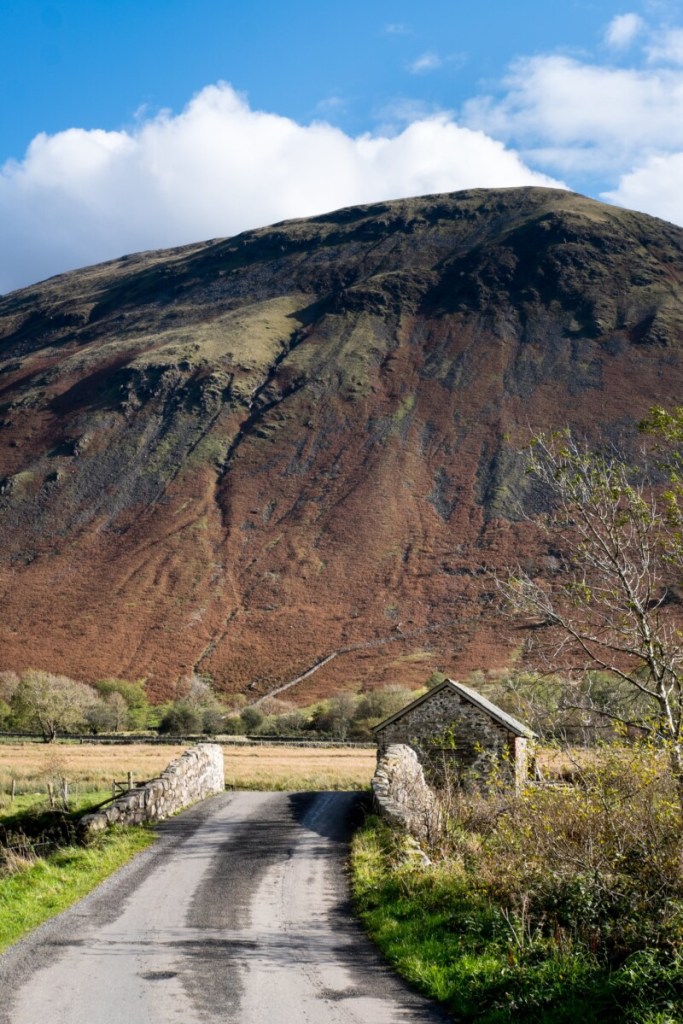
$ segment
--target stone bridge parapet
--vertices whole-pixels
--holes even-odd
[[[402,744],[391,744],[379,757],[377,767],[371,783],[375,806],[379,814],[387,820],[403,827],[418,838],[427,838],[437,834],[441,820],[441,813],[436,795],[426,782],[423,770],[415,752],[410,746]]]
[[[165,818],[200,800],[224,791],[224,764],[222,748],[218,744],[202,743],[186,751],[178,758],[169,764],[159,777],[138,788],[131,790],[101,809],[83,817],[80,825],[86,833],[101,830],[112,824],[139,824]]]

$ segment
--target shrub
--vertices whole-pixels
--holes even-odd
[[[456,790],[446,794],[448,834],[440,840],[446,857],[459,859],[476,870],[478,883],[508,918],[512,927],[521,927],[528,935],[567,936],[606,963],[618,964],[643,943],[673,947],[683,939],[683,872],[681,856],[681,814],[666,754],[643,742],[628,746],[622,743],[603,745],[574,762],[574,784],[530,786],[517,795],[505,790],[466,793]]]
[[[449,1006],[455,1020],[480,1024],[575,1024],[681,1024],[683,1020],[683,957],[678,949],[665,946],[636,947],[617,964],[605,961],[570,931],[544,928],[523,903],[517,915],[496,900],[478,872],[480,840],[472,842],[466,856],[441,858],[426,866],[404,835],[371,817],[354,837],[352,863],[356,906],[371,934],[392,964],[418,988]]]
[[[224,732],[225,714],[217,707],[210,707],[203,710],[202,717],[202,725],[201,730],[204,734],[211,735],[215,735]]]
[[[199,708],[186,700],[178,700],[173,703],[162,716],[158,728],[159,734],[180,735],[190,735],[199,733],[202,729],[202,715]]]
[[[292,736],[299,736],[307,730],[309,722],[304,712],[302,711],[293,710],[274,716],[271,721],[271,728],[274,735],[283,737]]]
[[[255,707],[246,707],[241,710],[239,717],[247,733],[252,733],[259,728],[265,718],[262,711]]]
[[[224,718],[222,726],[222,733],[225,735],[243,735],[245,731],[244,726],[239,716],[229,714]]]
[[[532,785],[517,794],[501,784],[482,789],[446,788],[442,793],[444,826],[428,848],[431,863],[426,863],[402,832],[370,820],[354,839],[354,886],[358,907],[373,937],[400,971],[429,994],[446,1002],[457,1020],[495,1024],[511,1024],[518,1020],[548,1024],[569,1024],[577,1019],[592,1024],[683,1024],[683,823],[674,778],[666,752],[643,741],[630,745],[619,741],[583,751],[578,759],[565,749],[564,757],[572,761],[574,784]]]

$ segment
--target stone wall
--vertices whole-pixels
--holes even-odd
[[[111,824],[117,823],[129,825],[162,819],[206,797],[225,791],[223,750],[218,744],[202,743],[188,750],[180,757],[169,764],[159,777],[138,788],[131,790],[105,807],[81,819],[81,825],[86,832],[102,830]]]
[[[371,784],[375,806],[379,814],[388,820],[405,828],[419,838],[434,837],[440,825],[440,812],[436,796],[427,784],[422,768],[414,750],[406,745],[396,744],[390,746],[379,756],[376,770]]]
[[[514,762],[515,751],[513,735],[486,712],[473,704],[452,689],[445,687],[376,732],[380,754],[394,744],[406,744],[415,750],[430,779],[438,779],[446,770],[467,778],[484,777],[492,763]]]

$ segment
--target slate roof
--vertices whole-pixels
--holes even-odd
[[[482,695],[459,682],[448,679],[373,727],[373,732],[378,732],[388,725],[396,721],[424,702],[429,700],[444,689],[450,689],[490,716],[495,721],[514,734],[521,737],[534,738],[536,734],[531,729],[509,714]]]

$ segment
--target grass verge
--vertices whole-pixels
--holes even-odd
[[[677,950],[668,953],[645,947],[632,952],[617,968],[604,965],[586,946],[565,935],[562,940],[526,931],[524,921],[509,915],[477,885],[476,877],[455,860],[446,860],[424,866],[404,836],[371,816],[355,835],[352,851],[352,871],[355,906],[369,933],[392,965],[421,991],[443,1003],[456,1021],[483,1024],[511,1024],[522,1019],[527,1024],[604,1024],[608,1022],[636,1024],[678,1024],[683,1021],[683,958]]]
[[[112,828],[95,838],[89,846],[65,846],[44,858],[39,858],[4,877],[0,877],[0,951],[14,943],[25,934],[53,916],[63,911],[92,890],[102,881],[154,841],[153,831],[143,827],[129,828]]]

